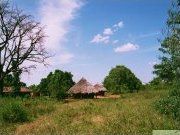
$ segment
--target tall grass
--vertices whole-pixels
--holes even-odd
[[[45,115],[44,117],[41,117],[33,122],[19,126],[16,131],[16,133],[21,135],[26,134],[152,134],[152,130],[159,129],[179,129],[179,123],[171,118],[166,116],[162,115],[155,110],[152,104],[158,99],[168,94],[166,91],[145,91],[140,93],[124,94],[120,98],[116,99],[97,99],[75,100],[71,101],[68,103],[63,103],[57,102],[55,111],[49,115]]]
[[[29,121],[29,122],[33,121],[42,115],[52,112],[54,109],[54,102],[56,101],[52,101],[49,99],[39,98],[35,99],[17,98],[5,97],[7,98],[1,98],[0,101],[0,134],[3,134],[12,133],[19,124],[20,126],[22,122]]]

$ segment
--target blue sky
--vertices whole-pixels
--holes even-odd
[[[87,78],[91,83],[101,82],[111,69],[117,65],[124,65],[131,69],[136,75],[140,79],[144,82],[150,81],[153,77],[152,70],[153,72],[153,64],[157,63],[159,54],[158,49],[159,45],[158,38],[162,38],[161,33],[162,29],[164,28],[167,17],[167,11],[170,6],[170,0],[150,0],[152,1],[144,0],[50,0],[13,0],[14,5],[15,4],[27,14],[32,14],[36,20],[41,22],[45,27],[45,31],[48,36],[45,42],[45,45],[49,51],[56,55],[49,60],[50,66],[46,68],[39,64],[36,70],[32,71],[30,75],[23,74],[22,79],[29,84],[38,83],[42,77],[46,77],[47,74],[55,69],[65,70],[71,72],[74,76],[74,80],[77,81],[82,77]]]

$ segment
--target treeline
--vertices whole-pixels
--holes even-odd
[[[36,85],[33,85],[29,87],[32,90],[36,92],[38,92],[43,96],[47,96],[58,99],[63,99],[67,97],[68,96],[67,92],[75,83],[72,78],[74,76],[69,72],[64,72],[58,69],[53,72],[50,72],[47,76],[46,78],[41,79],[41,80],[40,84]],[[142,83],[141,82],[127,67],[119,65],[120,66],[117,66],[110,71],[108,76],[104,79],[104,85],[109,92],[116,94],[132,92],[136,92],[142,87]]]

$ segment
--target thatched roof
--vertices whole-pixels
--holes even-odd
[[[94,85],[94,87],[98,92],[101,91],[107,91],[107,89],[101,84],[98,84]]]
[[[30,90],[29,89],[25,87],[21,87],[20,92],[23,93],[30,93],[32,91]],[[3,92],[5,93],[9,93],[13,92],[12,87],[4,87]]]
[[[88,93],[86,94],[93,93],[97,93],[97,91],[92,84],[89,83],[86,79],[82,78],[81,80],[72,87],[69,89],[68,93],[76,94],[79,93],[85,94]]]

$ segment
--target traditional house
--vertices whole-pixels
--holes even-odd
[[[96,96],[104,96],[106,91],[107,91],[105,87],[104,88],[102,84],[97,84],[95,85],[94,86],[94,87],[96,90],[97,91]]]
[[[20,92],[19,92],[21,96],[25,96],[26,95],[31,96],[32,91],[30,90],[26,87],[21,87]],[[3,92],[5,95],[9,95],[13,93],[12,87],[4,87]]]
[[[68,93],[72,95],[74,96],[72,97],[79,98],[94,98],[95,94],[96,92],[97,94],[97,91],[94,87],[94,86],[89,83],[86,79],[82,78],[81,80],[72,87],[69,89]]]

